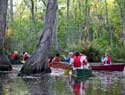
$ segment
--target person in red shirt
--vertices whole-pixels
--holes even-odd
[[[48,58],[48,63],[51,63],[53,59],[52,55],[51,57],[50,55]]]
[[[80,63],[81,56],[79,52],[76,52],[74,57],[73,58],[74,62],[73,63],[74,68],[80,68],[82,64],[81,65],[81,61]]]
[[[109,64],[110,66],[111,62],[111,57],[108,53],[107,58],[107,64]]]
[[[53,58],[52,62],[57,63],[59,63],[61,60],[59,53],[58,52],[54,58]]]
[[[110,65],[111,63],[111,56],[110,55],[106,53],[104,58],[102,60],[103,64],[106,65]]]
[[[26,51],[23,55],[23,56],[22,60],[26,61],[29,57],[27,52]]]
[[[84,68],[89,69],[89,64],[87,60],[87,56],[79,53],[80,52],[76,52],[74,57],[72,59],[74,60],[72,62],[74,70],[75,69],[83,69]]]
[[[10,57],[11,60],[17,60],[18,58],[18,51],[14,51],[14,52]]]
[[[26,52],[24,52],[22,56],[22,61],[20,62],[25,63],[28,58],[29,58],[29,54]]]

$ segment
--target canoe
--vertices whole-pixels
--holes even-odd
[[[3,53],[0,53],[0,71],[11,71],[12,69],[12,67],[9,61],[7,56]]]
[[[103,65],[95,66],[91,66],[91,69],[95,71],[123,71],[125,67],[125,64],[115,64],[113,65]]]
[[[12,70],[12,66],[10,64],[6,63],[0,63],[0,71],[11,71]]]
[[[96,71],[123,71],[125,67],[125,64],[113,64],[111,65],[98,65],[90,66],[91,68],[91,70]],[[49,67],[57,68],[66,69],[70,69],[70,66],[68,64],[58,63],[51,63],[50,62]]]
[[[92,70],[90,69],[77,69],[74,75],[73,73],[72,76],[80,80],[85,80],[92,76],[93,74],[92,75]]]
[[[13,65],[17,65],[24,64],[19,60],[10,60],[10,63]]]
[[[50,62],[49,67],[56,68],[66,69],[70,69],[70,66],[68,64],[60,63],[62,62],[58,62],[56,63],[51,63]]]
[[[76,78],[80,80],[84,80],[87,79],[92,76],[92,70],[90,69],[78,69],[75,71],[68,65],[70,64],[64,64],[60,62],[61,63],[50,63],[49,66],[51,68],[60,68],[65,70],[65,71],[64,75],[68,75],[67,72],[68,74],[70,69],[72,72],[72,77]]]

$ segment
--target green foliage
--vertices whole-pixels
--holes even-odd
[[[91,46],[96,48],[98,50],[103,54],[105,53],[106,49],[110,48],[109,47],[109,41],[106,39],[108,39],[107,34],[109,33],[105,33],[101,34],[104,35],[99,38],[95,39],[91,42]]]
[[[111,52],[110,53],[113,60],[113,61],[118,62],[125,62],[125,48],[123,47],[112,47]]]
[[[89,48],[83,49],[82,53],[86,55],[88,59],[89,62],[100,62],[101,56],[101,55],[100,51],[96,48],[92,47],[87,47]]]
[[[28,15],[27,17],[22,19],[18,18],[15,18],[15,21],[12,29],[11,26],[9,27],[6,38],[6,44],[8,45],[7,48],[9,47],[10,49],[10,51],[18,50],[20,52],[26,51],[31,53],[35,48],[39,40],[40,35],[39,35],[41,31],[42,25],[40,24],[42,24],[39,20],[39,19],[36,21],[37,25],[36,25],[39,32],[36,32],[34,26],[33,22],[32,21],[31,19],[30,21]]]
[[[121,0],[107,0],[108,21],[109,25],[107,25],[106,24],[106,5],[104,1],[105,0],[88,0],[85,4],[85,1],[81,0],[71,0],[69,6],[69,12],[68,14],[69,16],[67,20],[67,6],[65,1],[63,0],[59,0],[58,2],[59,6],[58,17],[58,42],[59,48],[60,48],[68,52],[71,51],[82,51],[84,47],[85,49],[86,47],[86,54],[88,57],[90,61],[100,61],[100,56],[104,54],[106,52],[107,48],[113,58],[113,60],[125,59],[124,55],[124,49],[122,35],[122,21],[121,17],[122,17],[120,6],[123,3],[119,1]],[[35,7],[35,18],[36,24],[33,23],[30,10],[25,4],[23,1],[19,4],[20,5],[16,4],[14,15],[14,22],[13,26],[11,26],[10,17],[8,14],[7,18],[8,16],[8,31],[6,37],[6,42],[5,47],[9,53],[15,50],[17,50],[20,52],[27,51],[31,53],[32,52],[33,52],[39,40],[40,34],[41,36],[41,31],[43,27],[45,12],[45,5],[43,8],[43,5],[41,1],[34,1]],[[112,43],[110,43],[110,34],[108,28],[107,30],[107,26],[112,32]],[[91,39],[87,44],[87,40],[88,32],[90,32]],[[54,54],[54,51],[50,51],[50,54]],[[87,31],[88,26],[89,27],[89,31]],[[35,28],[37,28],[37,33],[35,29]],[[62,50],[61,53],[63,54]]]

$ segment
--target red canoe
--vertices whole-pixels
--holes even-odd
[[[60,62],[56,63],[51,63],[50,62],[49,67],[55,68],[68,69],[71,67],[67,64],[61,63],[62,62],[58,63]]]
[[[115,65],[103,65],[95,66],[91,66],[91,69],[95,71],[123,71],[125,66],[125,64],[117,64]]]
[[[111,65],[97,65],[91,66],[91,69],[94,71],[123,71],[125,67],[125,64],[115,64]],[[50,63],[49,66],[50,67],[57,68],[68,69],[71,67],[67,64],[59,63]]]

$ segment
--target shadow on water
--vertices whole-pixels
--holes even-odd
[[[20,77],[16,77],[15,74],[11,73],[13,72],[8,73],[10,72],[4,73],[1,72],[0,75],[0,95],[30,95],[27,89],[27,87],[25,83]]]
[[[36,76],[27,76],[19,77],[17,76],[17,72],[1,72],[0,75],[0,95],[73,95],[71,94],[73,93],[69,94],[71,92],[69,88],[67,91],[67,89],[69,86],[66,81],[67,79],[61,77],[57,77],[48,75]],[[67,88],[66,86],[67,84]]]
[[[31,94],[32,95],[52,95],[50,94],[49,93],[49,76],[48,75],[44,75],[46,76],[36,77],[28,76],[22,79],[25,81],[25,82],[27,86],[29,91]]]
[[[18,77],[17,74],[19,72],[1,72],[0,75],[0,95],[125,95],[125,76],[123,76],[121,72],[94,72],[95,77],[91,77],[80,80],[74,77],[64,77],[63,75],[59,76],[41,75],[43,76],[30,76]]]
[[[0,95],[52,95],[50,94],[49,93],[49,87],[48,89],[49,83],[48,85],[49,81],[49,77],[48,75],[39,77],[28,76],[22,77],[18,77],[16,73],[16,75],[13,75],[12,71],[11,73],[7,72],[9,73],[1,73],[0,76]]]

